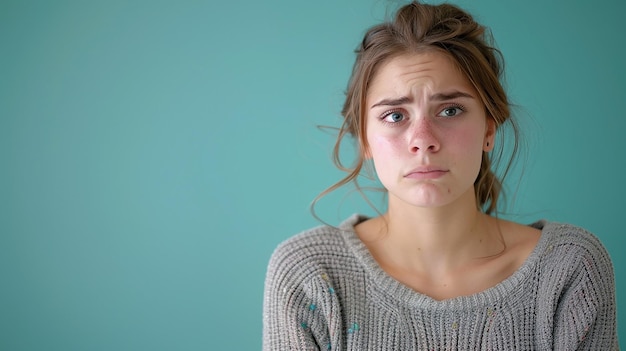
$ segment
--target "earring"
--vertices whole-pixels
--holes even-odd
[[[487,148],[488,147],[490,146],[490,142],[488,141],[486,144]]]

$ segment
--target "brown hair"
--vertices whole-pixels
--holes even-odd
[[[356,51],[356,59],[346,93],[346,98],[342,111],[343,123],[340,128],[333,152],[333,161],[340,170],[346,171],[348,175],[320,194],[316,200],[334,190],[353,181],[359,190],[357,179],[364,167],[365,159],[364,154],[368,147],[365,135],[365,114],[366,94],[371,82],[381,65],[394,57],[407,53],[417,53],[429,50],[439,50],[448,54],[453,60],[478,93],[488,117],[494,119],[497,129],[508,120],[513,128],[513,156],[517,152],[518,142],[518,129],[511,119],[508,99],[500,81],[503,71],[503,60],[500,51],[493,46],[490,31],[475,21],[471,15],[459,8],[450,4],[430,5],[414,1],[398,9],[393,21],[376,25],[368,30]],[[483,153],[481,167],[474,185],[478,207],[488,213],[496,211],[502,184],[492,169],[492,158],[500,159],[504,145],[499,142],[499,152]],[[340,149],[342,141],[347,134],[354,137],[357,143],[357,158],[353,166],[347,168],[340,158]],[[511,157],[502,176],[506,176],[512,162]]]

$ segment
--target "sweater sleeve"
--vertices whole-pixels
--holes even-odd
[[[268,267],[265,285],[263,324],[263,350],[322,350],[335,349],[336,344],[342,338],[340,316],[340,308],[330,276],[325,268],[324,260],[316,245],[312,243],[316,240],[305,237],[296,237],[280,245],[271,257]]]
[[[265,284],[263,308],[263,351],[278,350],[320,350],[316,344],[310,329],[305,321],[300,319],[299,315],[304,295],[303,286],[298,284],[295,279],[302,277],[298,271],[297,266],[293,261],[295,255],[289,255],[282,246],[278,248],[271,257],[268,267]]]
[[[554,350],[618,350],[616,326],[616,312],[615,287],[613,267],[607,252],[598,239],[589,233],[583,231],[580,242],[568,245],[567,251],[572,258],[575,266],[570,282],[561,293],[561,297],[556,308],[554,319]]]

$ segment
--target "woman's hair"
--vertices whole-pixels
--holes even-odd
[[[333,153],[333,161],[338,168],[349,174],[319,195],[318,198],[352,181],[358,187],[357,179],[365,165],[365,154],[368,149],[366,137],[366,96],[372,80],[382,65],[391,59],[400,55],[435,50],[446,53],[458,67],[478,93],[485,110],[487,117],[494,120],[497,128],[507,121],[511,123],[513,130],[513,156],[517,150],[517,127],[510,119],[509,101],[501,83],[503,60],[500,51],[493,46],[490,31],[475,21],[471,15],[457,7],[449,4],[429,5],[414,1],[398,9],[393,21],[376,25],[368,30],[356,51],[357,56],[346,92],[346,99],[342,109],[343,123],[339,130]],[[497,202],[503,185],[492,169],[492,157],[499,159],[502,153],[502,143],[499,144],[499,152],[491,156],[487,152],[483,152],[481,167],[474,185],[477,202],[477,206],[487,213],[497,210]],[[340,149],[342,141],[346,135],[353,136],[357,144],[357,158],[352,166],[345,166],[340,157]],[[505,176],[512,163],[512,157],[501,176]]]

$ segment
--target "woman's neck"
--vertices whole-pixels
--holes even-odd
[[[445,274],[461,267],[476,259],[495,255],[502,251],[504,247],[494,219],[478,210],[472,195],[444,207],[430,208],[421,208],[404,203],[397,199],[390,198],[388,211],[374,223],[368,236],[378,259],[403,269],[429,272],[433,274]]]

